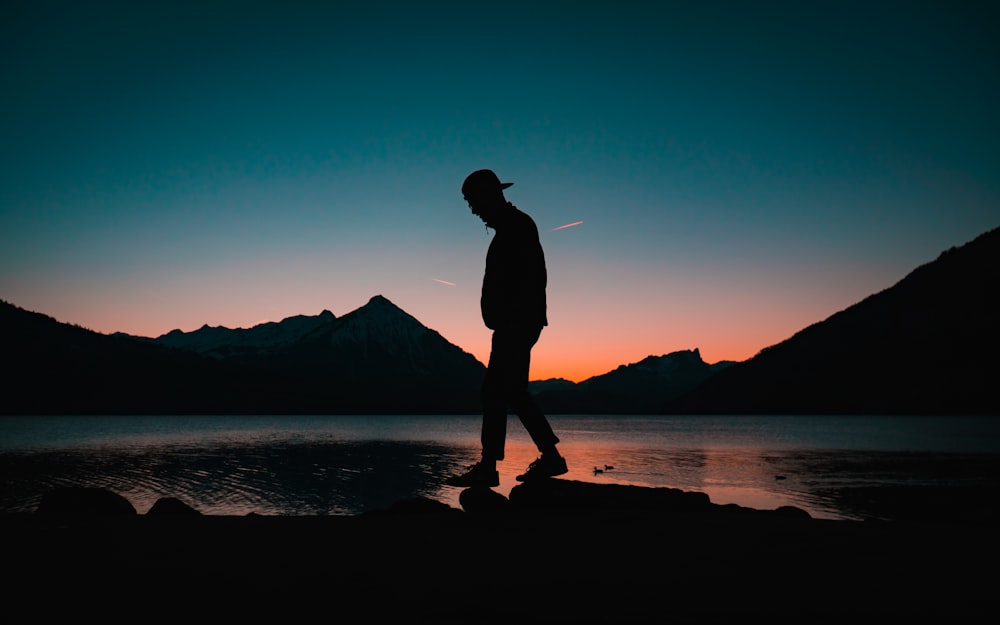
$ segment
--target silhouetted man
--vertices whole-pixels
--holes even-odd
[[[514,183],[501,183],[494,171],[483,169],[469,174],[462,187],[462,192],[473,213],[496,231],[487,253],[481,296],[481,310],[484,324],[493,331],[490,357],[481,392],[483,418],[481,434],[482,458],[463,474],[449,477],[445,483],[455,486],[499,486],[499,478],[496,463],[504,459],[508,407],[515,412],[541,454],[517,480],[524,481],[561,475],[567,472],[566,462],[555,447],[559,441],[528,389],[531,350],[546,325],[546,293],[547,275],[544,257],[536,225],[531,217],[506,200],[503,191]]]

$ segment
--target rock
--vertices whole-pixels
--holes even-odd
[[[705,493],[689,492],[671,488],[656,488],[616,484],[599,484],[554,478],[527,482],[514,487],[510,494],[511,505],[518,510],[601,511],[634,511],[707,512],[711,507],[711,501]]]
[[[489,515],[505,514],[510,508],[510,501],[501,494],[487,487],[472,487],[461,491],[459,498],[459,503],[465,511],[472,514]]]
[[[122,496],[102,488],[82,487],[60,487],[47,492],[43,497],[36,511],[37,515],[47,517],[85,517],[130,516],[138,514],[132,504]]]
[[[158,499],[146,514],[149,516],[198,516],[202,513],[174,497],[163,497]]]
[[[397,517],[401,516],[412,517],[441,517],[461,515],[462,511],[446,504],[426,497],[416,497],[397,501],[387,508],[383,509],[377,509],[364,512],[359,516],[368,518],[375,517]]]
[[[787,505],[778,507],[774,511],[774,515],[792,518],[812,519],[811,515],[806,511],[798,507]]]
[[[429,515],[447,514],[451,514],[458,511],[442,502],[425,497],[416,497],[398,501],[391,505],[388,511],[395,513]]]

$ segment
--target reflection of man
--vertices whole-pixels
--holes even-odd
[[[558,439],[528,390],[530,353],[547,321],[545,293],[547,278],[544,256],[535,221],[506,200],[502,191],[513,183],[502,183],[493,171],[485,169],[471,173],[463,183],[462,192],[473,213],[496,231],[488,250],[481,297],[481,313],[486,326],[493,330],[491,354],[481,393],[483,417],[481,434],[482,458],[465,473],[447,478],[447,485],[468,487],[500,485],[496,463],[504,458],[508,407],[516,413],[541,454],[517,480],[524,481],[560,475],[567,472],[566,462],[556,448]]]

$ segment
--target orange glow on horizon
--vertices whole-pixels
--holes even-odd
[[[611,351],[589,350],[585,353],[561,353],[544,349],[540,345],[532,352],[530,379],[534,381],[559,378],[578,383],[590,378],[608,373],[620,367],[637,363],[651,356],[657,357],[680,351],[697,348],[703,361],[710,365],[725,361],[741,362],[751,358],[759,352],[761,348],[732,346],[726,349],[720,349],[716,346],[707,349],[698,346],[684,347],[653,352],[634,351],[634,356],[622,358],[621,351]],[[484,364],[488,363],[489,353],[488,349],[481,353],[473,354]]]

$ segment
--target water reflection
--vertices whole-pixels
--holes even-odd
[[[426,496],[457,508],[460,489],[442,485],[444,478],[478,459],[478,419],[455,417],[320,418],[77,418],[55,417],[51,419],[6,419],[0,442],[0,512],[32,512],[50,488],[69,485],[105,487],[126,497],[143,514],[161,497],[177,497],[205,514],[325,515],[350,514],[385,508],[400,500]],[[935,435],[910,444],[916,451],[871,448],[868,433],[849,447],[858,428],[872,426],[861,419],[623,419],[565,418],[556,423],[570,470],[564,479],[681,489],[706,493],[713,502],[770,510],[786,504],[802,508],[817,518],[883,519],[916,518],[933,508],[943,514],[977,513],[999,493],[1000,465],[994,421],[976,438],[972,429],[937,427]],[[499,464],[502,494],[509,495],[518,475],[538,454],[520,428],[511,428],[505,461]],[[943,450],[925,451],[931,438],[948,443]],[[942,437],[941,431],[964,432],[961,436]],[[820,433],[815,441],[804,438],[807,432]],[[613,467],[597,475],[593,468]],[[892,427],[910,422],[894,420]]]
[[[31,512],[37,507],[43,493],[55,487],[73,485],[103,487],[127,497],[141,514],[147,511],[160,497],[175,496],[205,514],[240,515],[251,513],[274,515],[312,515],[353,514],[387,507],[397,501],[418,496],[440,498],[440,478],[459,467],[467,453],[453,448],[424,443],[388,441],[247,444],[212,447],[146,447],[139,450],[93,449],[3,453],[0,457],[3,480],[0,509],[13,512]]]

